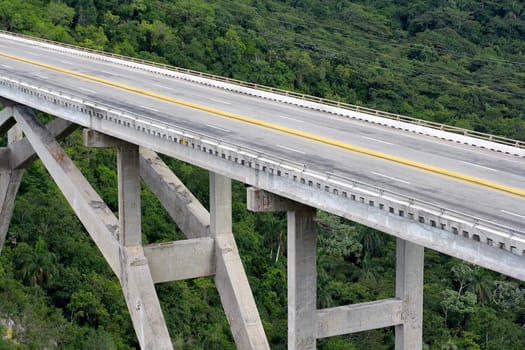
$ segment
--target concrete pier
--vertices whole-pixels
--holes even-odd
[[[246,350],[253,349],[269,349],[269,345],[263,329],[260,319],[232,232],[231,226],[232,222],[231,201],[231,179],[215,173],[210,173],[210,211],[211,219],[210,224],[211,237],[215,239],[216,245],[215,251],[216,259],[216,268],[215,283],[220,295],[222,304],[228,320],[238,349]]]
[[[288,224],[287,223],[288,270],[287,274],[288,278],[288,349],[316,350],[316,339],[315,335],[316,323],[317,272],[316,263],[316,224],[314,220],[316,209],[302,205],[298,205],[287,212]]]
[[[397,238],[396,266],[396,298],[401,300],[403,304],[403,323],[395,327],[395,333],[396,337],[395,346],[396,350],[422,349],[423,294],[424,248],[416,244]]]
[[[288,350],[308,350],[316,348],[316,339],[394,326],[396,337],[396,350],[413,350],[422,348],[423,273],[423,247],[398,238],[397,242],[396,283],[396,294],[394,298],[317,310],[316,305],[316,225],[314,221],[315,209],[265,191],[249,187],[247,194],[247,209],[257,212],[270,211],[287,211],[288,225]]]
[[[316,209],[272,194],[265,191],[249,188],[247,194],[247,203],[248,209],[256,212],[273,211],[287,211],[287,247],[288,269],[287,273],[288,281],[288,350],[316,350],[316,330],[317,316],[316,312],[317,280],[316,255],[316,224],[314,220]]]

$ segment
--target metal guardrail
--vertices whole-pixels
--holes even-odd
[[[264,153],[254,149],[226,141],[188,129],[181,128],[162,121],[134,113],[120,111],[104,104],[50,89],[45,89],[10,77],[0,77],[0,87],[14,92],[14,96],[25,102],[31,101],[40,103],[41,107],[49,106],[50,110],[58,111],[61,109],[82,117],[84,126],[89,126],[94,119],[102,120],[119,127],[130,128],[165,140],[179,146],[189,147],[198,152],[203,152],[247,168],[255,169],[317,190],[383,210],[387,213],[402,217],[461,236],[487,244],[494,245],[518,255],[525,254],[525,232],[461,212],[360,181],[328,172],[321,172],[308,168],[306,164],[298,163],[276,155]]]
[[[364,113],[388,119],[407,123],[415,125],[462,135],[518,148],[525,149],[525,142],[504,137],[475,131],[407,116],[373,109],[304,94],[284,90],[267,86],[219,76],[215,75],[153,62],[140,59],[77,46],[29,36],[22,34],[5,31],[0,30],[2,34],[13,36],[81,51],[85,52],[128,61],[171,71],[214,80],[235,85],[278,94],[283,96],[297,98],[306,101],[319,103],[352,111]]]

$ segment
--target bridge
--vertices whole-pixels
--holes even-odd
[[[426,247],[525,281],[525,143],[518,141],[238,81],[4,32],[0,34],[0,130],[8,133],[8,145],[0,150],[0,252],[5,240],[17,192],[25,169],[38,155],[120,281],[138,339],[142,349],[172,349],[172,345],[153,284],[204,276],[213,276],[238,349],[269,349],[268,342],[240,259],[231,228],[231,179],[250,185],[246,195],[249,209],[255,211],[286,211],[288,219],[288,349],[316,349],[316,339],[383,327],[395,327],[396,350],[422,348],[423,251]],[[324,210],[397,237],[396,294],[387,300],[316,310],[316,209]],[[113,147],[117,148],[119,208],[118,219],[111,211],[56,142],[78,126],[84,128],[84,144],[90,147]],[[169,243],[142,245],[140,227],[140,177],[156,195],[188,239]],[[210,170],[210,210],[206,210],[159,158],[157,152]],[[41,123],[33,109],[57,116],[45,126]]]

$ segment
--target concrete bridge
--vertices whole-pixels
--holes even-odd
[[[153,284],[204,276],[213,276],[238,349],[269,349],[268,344],[231,230],[231,178],[252,186],[247,192],[249,210],[288,212],[288,349],[316,349],[316,339],[384,327],[395,327],[397,350],[422,348],[423,250],[429,248],[525,281],[525,143],[266,87],[6,33],[0,33],[0,92],[1,100],[0,123],[2,132],[8,132],[8,145],[0,150],[0,250],[5,240],[16,194],[26,167],[38,155],[119,279],[142,349],[169,349],[173,348]],[[318,310],[316,306],[316,225],[314,220],[317,208],[397,236],[396,294],[391,299]],[[91,147],[116,147],[118,156],[119,202],[118,219],[111,211],[55,141],[80,125],[84,130],[84,143]],[[140,184],[141,176],[189,239],[145,246],[141,243]],[[204,208],[155,153],[161,153],[206,169],[210,172],[210,211]],[[58,117],[44,126],[32,109],[43,111]]]

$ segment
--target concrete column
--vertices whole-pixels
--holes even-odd
[[[2,161],[3,165],[0,171],[0,253],[1,253],[7,234],[7,233],[14,208],[16,196],[24,173],[24,169],[12,169],[12,158],[10,149],[7,149],[2,156],[4,158]],[[23,133],[20,127],[15,125],[8,132],[8,145],[15,143],[23,138]]]
[[[288,350],[316,350],[316,296],[317,282],[316,259],[316,225],[314,219],[316,212],[315,208],[304,206],[298,204],[294,210],[287,212],[288,224],[288,236],[287,240],[288,252]]]
[[[256,212],[279,211],[287,211],[287,225],[288,236],[287,240],[288,260],[288,349],[293,350],[316,350],[316,339],[318,331],[316,297],[317,285],[316,252],[316,224],[314,220],[316,209],[259,189],[249,188],[247,192],[247,203],[248,209]],[[325,329],[318,333],[324,334],[332,331]],[[321,328],[328,322],[321,322]],[[328,319],[324,316],[323,320]]]
[[[237,348],[242,350],[269,349],[269,345],[265,335],[246,274],[239,255],[235,240],[232,233],[231,192],[231,180],[218,174],[210,173],[210,232],[215,241],[216,270],[215,281]]]
[[[119,212],[120,234],[119,241],[125,246],[141,245],[141,218],[140,195],[140,178],[139,155],[139,146],[127,143],[121,143],[117,148],[118,189],[119,199]]]
[[[423,247],[397,237],[396,287],[396,297],[403,302],[404,323],[395,327],[395,350],[413,350],[422,348],[422,325],[423,303],[423,279],[424,249]]]

